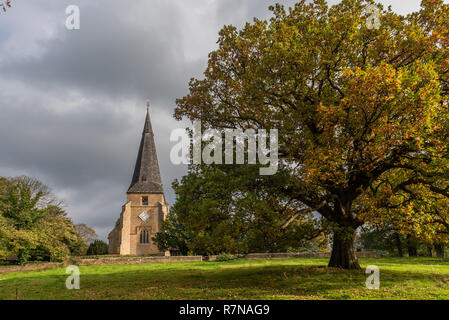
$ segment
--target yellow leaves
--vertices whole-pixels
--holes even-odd
[[[448,7],[443,8],[440,2],[425,0],[425,11],[405,18],[388,11],[383,11],[382,28],[376,32],[367,32],[366,28],[360,28],[362,1],[345,1],[327,11],[324,0],[321,5],[301,3],[288,13],[280,7],[273,8],[276,13],[271,21],[249,24],[241,32],[230,26],[220,32],[219,49],[211,54],[205,81],[191,82],[190,95],[178,101],[177,117],[186,116],[194,119],[200,117],[208,126],[242,124],[257,129],[261,127],[276,127],[279,131],[280,141],[287,152],[286,158],[299,166],[298,180],[318,186],[318,190],[335,189],[354,184],[354,171],[373,179],[370,175],[388,165],[405,167],[409,164],[423,172],[430,172],[430,164],[422,162],[422,155],[436,160],[449,144],[449,122],[447,109],[441,107],[440,76],[449,81],[448,37]],[[373,212],[362,214],[385,220],[396,218],[411,228],[428,221],[430,215],[422,213],[431,206],[425,201],[409,203],[402,211],[379,209],[386,202],[398,206],[409,198],[404,192],[397,193],[391,186],[379,185],[377,180],[372,183],[378,188],[378,198],[362,195],[358,204],[364,210]],[[413,192],[430,199],[432,195],[419,186],[413,186]],[[405,180],[410,173],[402,173],[394,179]],[[443,162],[437,167],[449,169],[449,164]],[[448,106],[447,98],[442,104]]]

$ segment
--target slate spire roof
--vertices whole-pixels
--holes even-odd
[[[161,181],[160,173],[155,145],[149,110],[149,101],[147,104],[147,111],[145,123],[134,172],[131,184],[127,193],[163,193],[163,189]]]

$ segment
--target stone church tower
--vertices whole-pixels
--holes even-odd
[[[165,200],[160,174],[154,138],[149,111],[149,103],[147,103],[147,113],[143,132],[132,181],[127,193],[127,202],[122,208],[122,212],[114,228],[109,235],[109,254],[132,255],[144,255],[161,253],[151,239],[160,231],[161,223],[166,217],[169,211],[169,207]]]

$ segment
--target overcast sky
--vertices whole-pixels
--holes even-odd
[[[208,53],[215,49],[218,31],[226,23],[240,27],[254,17],[269,18],[268,6],[276,2],[265,0],[78,0],[12,0],[12,7],[6,13],[0,12],[0,176],[28,175],[38,178],[51,187],[56,194],[66,202],[66,210],[75,223],[86,223],[94,228],[104,241],[119,216],[131,178],[145,117],[145,101],[148,96],[152,101],[151,114],[164,188],[169,204],[173,204],[175,197],[171,187],[172,181],[186,173],[186,167],[172,165],[169,160],[169,151],[173,145],[169,140],[171,130],[188,125],[174,120],[172,116],[176,99],[186,94],[188,81],[191,77],[199,77],[205,68]],[[72,4],[78,5],[81,11],[81,30],[68,31],[65,27],[66,7]],[[395,11],[405,13],[416,10],[421,0],[386,0],[380,2],[392,6]],[[277,1],[290,6],[295,1]]]

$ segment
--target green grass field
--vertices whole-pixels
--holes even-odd
[[[0,299],[15,299],[17,290],[19,299],[293,299],[297,300],[310,299],[449,299],[449,260],[426,258],[384,258],[380,259],[359,259],[363,268],[369,265],[377,265],[380,269],[380,278],[381,288],[377,291],[365,289],[366,276],[364,271],[346,271],[326,268],[327,259],[244,260],[225,262],[160,263],[143,265],[95,266],[80,267],[81,290],[66,290],[65,283],[67,276],[64,269],[58,269],[36,272],[13,273],[0,275]]]

